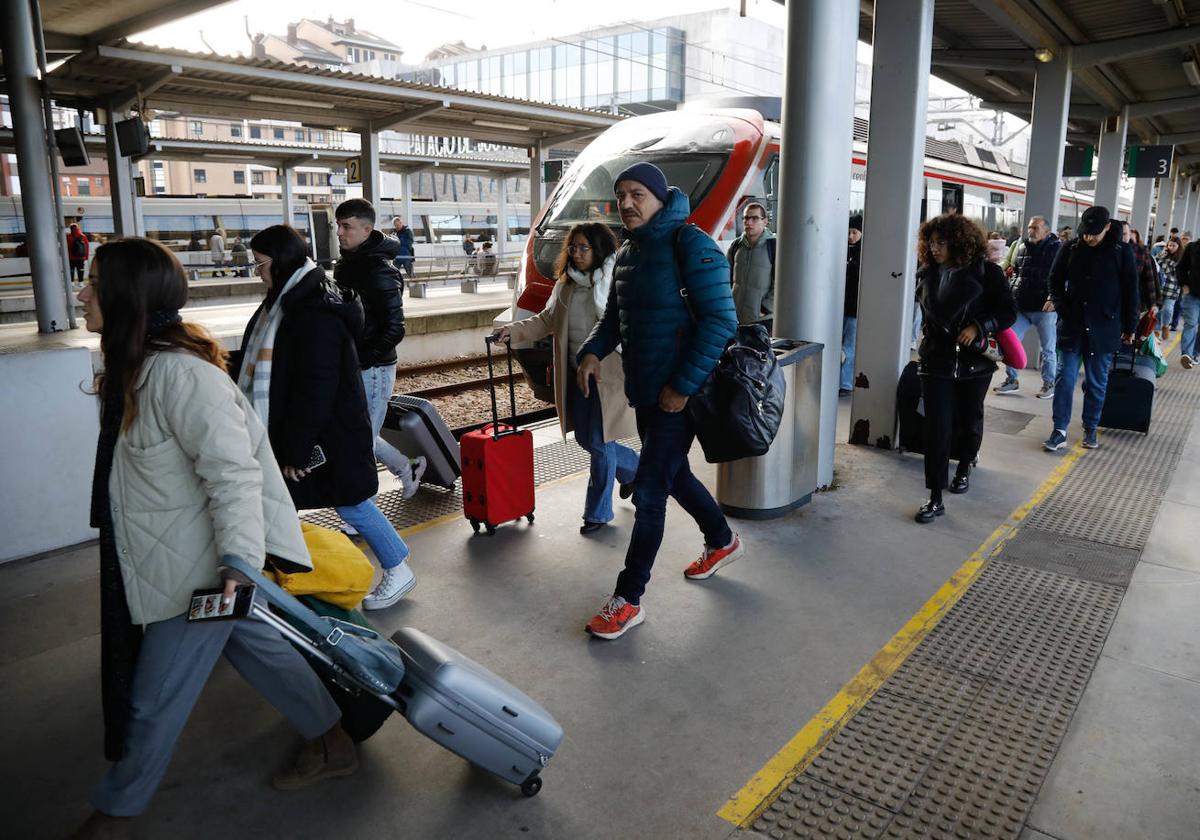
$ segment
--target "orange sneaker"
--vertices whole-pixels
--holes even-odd
[[[731,542],[723,548],[715,549],[706,546],[701,556],[684,571],[685,577],[692,580],[703,580],[712,576],[720,568],[733,562],[743,555],[743,549],[739,536],[735,533]]]
[[[589,623],[585,629],[594,636],[609,640],[615,639],[642,622],[645,616],[644,610],[638,605],[629,604],[622,596],[611,596],[601,610]]]

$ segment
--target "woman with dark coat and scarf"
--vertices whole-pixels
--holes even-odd
[[[384,577],[398,576],[400,585],[392,589],[396,594],[384,604],[367,597],[363,605],[368,610],[391,606],[415,586],[415,578],[408,566],[409,549],[374,501],[378,480],[372,432],[356,346],[365,319],[358,297],[344,298],[342,292],[308,256],[303,238],[288,225],[276,225],[259,232],[250,242],[256,269],[269,288],[265,301],[250,320],[242,342],[242,358],[232,373],[268,430],[270,441],[297,509],[334,507],[339,516],[364,538],[380,562]]]
[[[1002,268],[988,260],[985,233],[975,222],[956,214],[937,217],[921,225],[918,242],[917,296],[924,317],[918,355],[924,402],[925,475],[930,497],[915,516],[917,522],[928,523],[945,513],[942,494],[947,485],[948,466],[952,451],[959,462],[949,488],[952,493],[965,493],[969,488],[969,474],[983,438],[984,399],[997,365],[984,354],[989,338],[1016,322],[1016,306]]]

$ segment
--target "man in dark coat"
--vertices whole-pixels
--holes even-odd
[[[335,279],[344,292],[351,293],[361,299],[366,321],[358,350],[375,444],[375,456],[402,482],[405,499],[416,493],[426,465],[425,457],[410,459],[379,437],[395,385],[397,358],[396,346],[405,336],[405,323],[401,293],[401,276],[393,261],[400,255],[400,243],[374,229],[375,211],[370,203],[362,199],[350,199],[339,205],[335,212],[341,256],[334,270]]]
[[[850,218],[848,228],[848,241],[845,282],[842,342],[842,362],[840,370],[839,396],[848,396],[853,386],[854,365],[857,331],[857,317],[862,241],[862,216],[856,215]]]
[[[1057,451],[1066,445],[1074,392],[1081,360],[1084,368],[1085,382],[1082,422],[1084,432],[1083,447],[1093,449],[1098,448],[1097,428],[1105,398],[1112,357],[1122,343],[1131,345],[1139,314],[1139,293],[1134,254],[1121,240],[1120,224],[1111,222],[1107,208],[1095,206],[1086,210],[1081,218],[1076,239],[1061,249],[1051,269],[1049,283],[1051,303],[1058,314],[1058,347],[1060,358],[1053,401],[1053,432],[1043,445],[1047,451]]]
[[[402,270],[409,280],[413,280],[414,248],[414,235],[412,230],[399,216],[392,219],[393,227],[393,235],[399,245],[399,252],[394,261],[398,268]]]
[[[1049,298],[1048,278],[1050,270],[1062,244],[1042,216],[1034,216],[1029,219],[1027,237],[1018,244],[1012,262],[1011,286],[1018,309],[1017,319],[1012,328],[1021,339],[1032,325],[1037,331],[1040,344],[1040,369],[1043,385],[1036,395],[1040,400],[1053,398],[1057,367],[1056,339],[1057,335],[1057,316]],[[1018,370],[1010,366],[1006,371],[1006,380],[994,390],[1001,394],[1019,391]]]
[[[1176,277],[1180,292],[1179,302],[1176,306],[1172,329],[1176,328],[1181,317],[1184,325],[1180,348],[1182,366],[1186,369],[1193,368],[1197,360],[1197,337],[1200,320],[1200,243],[1186,242],[1176,268]]]
[[[696,433],[686,404],[709,376],[737,327],[728,263],[721,248],[705,233],[685,223],[691,209],[687,195],[669,184],[659,167],[644,161],[618,174],[614,188],[627,242],[617,253],[607,310],[578,353],[578,385],[586,397],[599,379],[600,360],[621,346],[627,398],[635,410],[643,446],[633,487],[636,514],[630,544],[613,594],[586,628],[597,638],[615,639],[645,619],[640,601],[664,534],[667,498],[672,495],[696,521],[706,539],[703,552],[683,573],[691,580],[704,580],[740,556],[743,548],[711,494],[690,471],[687,454]]]

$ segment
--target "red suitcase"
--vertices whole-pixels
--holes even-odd
[[[512,382],[512,354],[508,353],[510,401],[512,416],[511,424],[500,424],[494,386],[489,388],[492,404],[493,422],[479,430],[467,433],[460,440],[462,487],[465,514],[477,534],[484,527],[491,536],[498,525],[525,517],[531,524],[534,520],[533,440],[531,431],[516,429],[515,391]],[[494,380],[491,353],[493,339],[490,335],[487,339],[489,378]]]

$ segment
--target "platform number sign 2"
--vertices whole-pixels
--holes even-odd
[[[347,158],[346,181],[349,184],[356,184],[362,182],[361,167],[361,158]]]
[[[1134,145],[1129,148],[1126,170],[1127,176],[1135,178],[1164,178],[1169,177],[1173,154],[1173,146],[1167,145]]]

